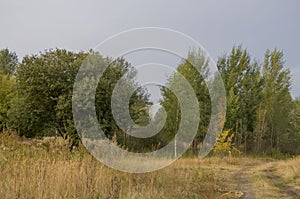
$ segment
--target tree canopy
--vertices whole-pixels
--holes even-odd
[[[73,87],[79,69],[90,54],[95,57],[88,61],[99,66],[107,67],[100,79],[92,79],[93,75],[81,80],[80,86],[88,92],[90,87],[88,81],[98,81],[95,97],[96,113],[99,124],[108,138],[117,142],[117,144],[130,151],[149,151],[160,148],[168,143],[175,137],[180,125],[182,114],[179,102],[171,88],[183,88],[183,84],[176,84],[180,78],[184,78],[188,83],[194,92],[198,102],[198,110],[201,115],[196,136],[190,148],[194,152],[198,151],[206,135],[212,112],[212,104],[209,91],[205,80],[209,74],[208,62],[203,52],[195,50],[189,52],[186,57],[177,67],[177,72],[170,76],[166,87],[161,87],[162,100],[161,105],[164,109],[159,109],[154,118],[153,128],[157,128],[164,120],[162,112],[166,111],[166,122],[157,135],[146,139],[137,138],[126,134],[117,124],[113,115],[111,98],[118,82],[125,74],[126,80],[122,86],[132,86],[136,88],[129,100],[129,113],[135,123],[144,126],[150,123],[149,110],[152,104],[149,100],[147,90],[137,84],[136,80],[137,70],[123,58],[112,59],[95,52],[72,52],[60,49],[48,50],[37,55],[25,56],[19,64],[16,53],[5,49],[0,51],[0,130],[16,131],[20,136],[35,137],[59,135],[70,141],[70,148],[77,145],[80,140],[73,119],[72,107]],[[293,100],[290,93],[291,81],[290,72],[285,64],[283,52],[276,49],[265,51],[263,63],[253,59],[246,49],[241,46],[234,46],[230,53],[219,57],[217,66],[222,77],[226,91],[227,103],[226,119],[223,134],[230,138],[230,142],[234,147],[243,152],[253,152],[268,153],[281,152],[293,154],[300,154],[300,125],[299,121],[300,109],[299,98]],[[186,90],[182,89],[181,96],[185,97]],[[127,125],[126,129],[131,130],[136,127]],[[118,98],[122,99],[122,95],[127,93],[120,92]],[[94,74],[89,69],[85,73]],[[222,140],[217,142],[222,147]],[[123,118],[122,113],[119,119]]]

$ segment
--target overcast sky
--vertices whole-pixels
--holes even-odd
[[[300,38],[300,0],[211,0],[203,1],[197,0],[191,1],[167,0],[153,0],[149,1],[135,0],[120,1],[112,0],[107,1],[95,0],[78,1],[74,0],[65,1],[61,0],[53,0],[49,1],[37,0],[18,1],[14,0],[0,0],[0,48],[8,48],[14,51],[21,57],[27,54],[34,54],[49,48],[63,48],[76,51],[94,48],[97,44],[108,37],[121,31],[139,27],[152,26],[174,29],[189,35],[205,47],[215,60],[221,55],[230,51],[233,45],[241,44],[248,49],[252,56],[262,61],[266,49],[277,48],[284,51],[287,66],[292,70],[293,84],[292,92],[294,96],[300,96]]]

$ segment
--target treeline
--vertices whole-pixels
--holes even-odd
[[[275,49],[274,51],[266,50],[263,63],[260,63],[251,57],[247,50],[239,46],[233,47],[230,54],[222,56],[218,60],[217,65],[222,77],[226,91],[227,99],[226,120],[223,130],[230,133],[222,133],[229,139],[233,141],[232,145],[242,152],[262,153],[273,154],[279,153],[300,154],[300,125],[299,98],[293,100],[290,93],[291,81],[290,71],[285,65],[283,52]],[[201,144],[207,131],[209,123],[211,111],[211,105],[209,92],[204,79],[209,72],[208,64],[206,62],[202,52],[192,51],[184,61],[178,66],[178,72],[184,76],[190,83],[195,91],[199,102],[199,108],[201,117],[197,135],[192,145],[192,149],[197,150]],[[180,114],[175,113],[178,105],[178,101],[168,89],[162,89],[163,97],[162,105],[165,107],[173,107],[166,110],[169,116],[166,123],[165,133],[178,131],[178,126],[174,125],[174,121],[180,121]],[[175,74],[169,81],[170,86],[176,78]],[[196,69],[202,71],[202,77]],[[227,138],[221,138],[226,141]]]
[[[101,127],[108,138],[116,140],[121,145],[125,144],[124,136],[114,121],[111,109],[111,95],[116,83],[125,73],[129,72],[134,75],[129,79],[134,79],[136,73],[133,67],[127,62],[121,58],[113,60],[93,52],[82,52],[76,53],[58,49],[46,51],[38,55],[26,56],[22,59],[21,63],[16,63],[16,54],[5,49],[1,53],[1,73],[0,77],[1,82],[0,97],[1,95],[0,115],[0,130],[6,129],[16,132],[21,136],[25,136],[30,138],[37,137],[59,135],[70,141],[70,149],[76,147],[80,142],[79,137],[74,124],[72,110],[72,97],[73,87],[77,73],[81,65],[88,55],[94,55],[93,64],[104,67],[109,66],[100,79],[97,88],[95,101],[97,117]],[[130,113],[137,123],[143,123],[148,122],[149,118],[147,110],[140,108],[148,106],[148,95],[140,88],[131,96]],[[82,89],[90,90],[87,82],[82,84]]]
[[[59,135],[70,141],[70,150],[80,142],[74,123],[72,111],[72,95],[74,82],[79,68],[88,55],[95,55],[94,64],[103,66],[110,65],[98,82],[95,101],[97,117],[100,125],[108,138],[130,151],[151,151],[166,145],[175,135],[179,127],[181,113],[176,97],[169,89],[162,87],[162,98],[161,105],[165,108],[167,115],[166,123],[159,134],[147,139],[140,139],[127,135],[119,128],[114,120],[111,109],[111,98],[113,90],[117,82],[125,73],[130,72],[129,81],[135,85],[136,70],[122,58],[113,60],[91,51],[76,53],[58,49],[46,51],[37,55],[25,56],[20,63],[15,53],[5,49],[0,52],[0,131],[7,130],[13,132],[17,132],[20,136],[35,137]],[[279,152],[293,154],[300,154],[300,99],[292,99],[290,92],[291,82],[290,72],[285,66],[283,52],[276,50],[271,51],[267,50],[262,64],[252,58],[246,50],[239,46],[232,49],[230,54],[222,56],[218,59],[217,66],[223,79],[227,97],[227,109],[224,130],[230,132],[227,136],[233,136],[232,142],[240,151],[258,153],[275,153]],[[208,65],[201,51],[191,51],[178,67],[177,71],[186,78],[194,90],[199,103],[200,120],[197,134],[191,146],[191,150],[197,152],[206,134],[211,114],[211,101],[207,86],[204,79],[209,72]],[[148,111],[151,104],[147,91],[139,87],[130,99],[129,107],[131,116],[135,122],[143,126],[150,122]],[[176,74],[169,79],[169,86],[175,80]],[[155,117],[156,121],[160,122],[160,110]],[[83,82],[82,88],[88,89],[89,85]],[[203,71],[201,76],[195,68]]]

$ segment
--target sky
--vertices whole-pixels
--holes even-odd
[[[229,52],[234,45],[243,45],[255,59],[262,61],[266,49],[272,49],[276,48],[283,51],[285,55],[286,65],[291,71],[293,80],[292,91],[293,96],[300,96],[300,27],[299,23],[300,15],[300,1],[296,0],[210,0],[203,1],[199,0],[182,1],[178,0],[155,0],[147,1],[135,0],[117,1],[87,0],[83,1],[73,0],[53,0],[49,1],[43,0],[0,0],[0,49],[7,48],[17,53],[20,58],[27,54],[36,54],[45,49],[54,48],[62,48],[74,51],[93,49],[96,45],[110,36],[129,29],[150,26],[167,28],[177,30],[190,36],[202,45],[216,61],[219,56]]]

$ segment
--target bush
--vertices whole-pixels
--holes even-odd
[[[233,146],[232,141],[234,137],[234,133],[230,134],[230,131],[223,131],[218,139],[216,144],[213,150],[213,154],[220,156],[228,156],[237,155],[241,153],[238,149]]]

